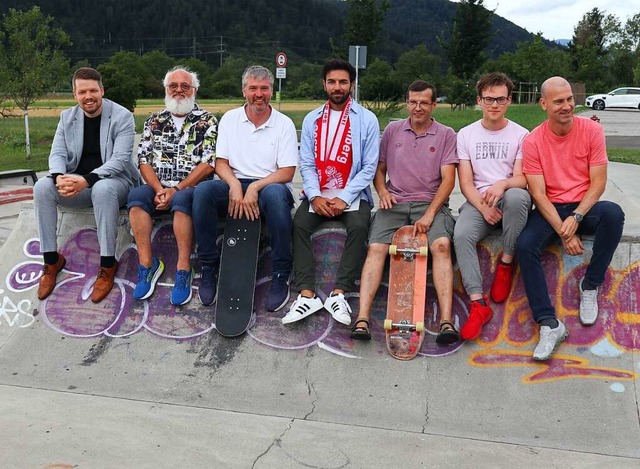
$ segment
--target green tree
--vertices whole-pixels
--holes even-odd
[[[62,29],[52,26],[53,18],[43,14],[38,6],[34,6],[31,10],[24,12],[12,9],[4,16],[0,28],[0,73],[3,91],[23,112],[25,127],[26,158],[30,159],[31,153],[28,110],[30,105],[50,89],[63,81],[69,68],[69,62],[60,48],[71,45],[69,37]]]
[[[392,6],[389,0],[345,0],[349,8],[348,13],[344,37],[348,45],[364,45],[373,48],[379,43],[382,29],[385,12]]]
[[[611,59],[608,48],[619,30],[619,23],[614,15],[607,15],[596,7],[586,13],[575,27],[573,37],[569,45],[569,52],[572,58],[573,80],[587,83],[587,90],[598,91],[603,91],[610,86],[611,80],[608,69]]]
[[[169,56],[164,52],[158,50],[154,50],[145,54],[140,57],[140,65],[146,70],[146,75],[142,85],[142,93],[137,97],[151,98],[164,97],[164,89],[162,81],[167,71],[176,65],[176,59]]]
[[[487,59],[484,51],[493,36],[492,29],[492,20],[493,12],[485,8],[482,0],[463,0],[458,3],[453,23],[451,38],[448,44],[442,44],[450,64],[452,75],[464,80],[471,80]]]
[[[362,97],[367,100],[383,100],[395,98],[400,98],[402,95],[402,87],[393,79],[394,68],[387,62],[376,57],[369,65],[367,70],[362,76],[360,81]]]
[[[441,63],[440,58],[429,52],[424,44],[419,44],[413,49],[402,54],[396,63],[393,78],[398,84],[401,90],[401,95],[414,80],[421,79],[435,84],[438,80],[440,75]]]
[[[140,56],[133,52],[118,52],[111,57],[109,61],[99,66],[98,69],[102,75],[105,92],[106,97],[118,103],[133,112],[138,97],[142,96],[143,90],[143,84],[148,80],[149,74],[143,65]]]

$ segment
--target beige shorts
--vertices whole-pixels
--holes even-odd
[[[376,243],[390,244],[394,233],[398,229],[403,226],[413,224],[424,215],[430,204],[427,202],[407,202],[393,205],[392,209],[378,209],[374,214],[369,233],[369,244]],[[455,221],[448,206],[442,206],[437,213],[431,226],[427,234],[430,245],[439,238],[444,237],[452,241],[455,223]]]

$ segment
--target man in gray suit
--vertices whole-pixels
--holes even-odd
[[[53,142],[49,159],[49,177],[40,179],[34,187],[35,210],[40,240],[40,248],[44,258],[44,265],[38,288],[38,299],[43,300],[50,295],[56,284],[56,276],[64,268],[66,261],[63,255],[57,252],[57,205],[71,208],[94,207],[101,259],[91,298],[94,303],[100,302],[112,289],[118,264],[115,258],[116,239],[118,226],[119,208],[126,203],[128,192],[138,182],[139,174],[132,158],[135,127],[132,113],[120,105],[103,98],[104,92],[101,74],[92,68],[80,68],[74,74],[72,82],[74,97],[79,104],[62,112]]]

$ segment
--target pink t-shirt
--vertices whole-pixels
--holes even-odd
[[[553,203],[571,203],[580,202],[590,186],[590,167],[608,163],[605,140],[604,131],[601,125],[589,119],[576,116],[571,130],[566,136],[560,137],[554,134],[549,128],[548,120],[544,122],[532,131],[525,139],[523,149],[523,170],[524,174],[540,175],[544,176],[547,197]]]
[[[404,120],[392,122],[386,128],[381,139],[379,161],[385,163],[387,167],[388,180],[386,184],[388,191],[395,196],[398,202],[431,202],[442,181],[441,172],[441,167],[445,165],[453,165],[459,162],[456,152],[456,136],[454,130],[433,120],[432,124],[426,133],[421,135],[416,135],[411,128],[408,118]]]
[[[473,185],[482,194],[498,181],[512,177],[515,160],[522,159],[522,143],[528,133],[527,129],[511,121],[502,129],[495,131],[484,128],[480,120],[461,129],[457,136],[457,151],[459,160],[469,160],[473,171]]]

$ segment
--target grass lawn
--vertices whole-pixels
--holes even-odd
[[[60,111],[74,104],[73,100],[46,100],[37,103],[32,114],[39,115],[47,115],[51,117],[29,117],[32,159],[26,160],[24,125],[23,117],[0,118],[0,170],[6,170],[24,168],[42,171],[48,169],[48,156],[58,120]],[[453,111],[448,104],[439,104],[434,111],[434,117],[440,122],[457,130],[481,118],[481,111],[471,108]],[[538,105],[511,105],[507,114],[508,118],[531,130],[545,119],[545,114]],[[289,101],[281,103],[282,111],[294,121],[296,128],[300,129],[305,115],[312,109],[320,105],[320,101]],[[134,114],[137,132],[141,131],[144,122],[150,113],[163,108],[162,100],[139,100]],[[613,149],[609,147],[608,154],[611,161],[640,165],[640,150]],[[239,99],[235,101],[223,100],[207,100],[199,101],[200,105],[220,116],[227,110],[241,105],[243,101]],[[392,118],[405,118],[407,114],[406,109],[402,106],[390,115],[379,116],[380,129],[384,129]],[[377,111],[383,110],[382,106],[376,106]],[[277,110],[279,104],[271,102]]]

